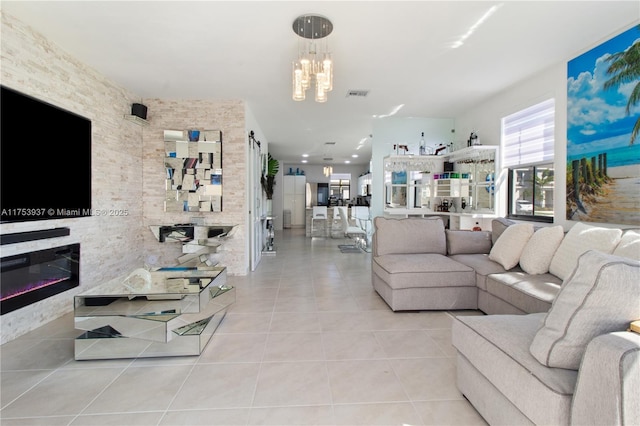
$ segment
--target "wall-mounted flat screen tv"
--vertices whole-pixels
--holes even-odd
[[[1,222],[31,221],[83,217],[91,215],[91,161],[92,125],[89,119],[3,86],[0,95],[0,200]]]

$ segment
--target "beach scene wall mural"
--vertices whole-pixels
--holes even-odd
[[[567,95],[567,207],[566,216],[568,220],[605,223],[639,225],[640,221],[640,26],[635,26],[568,62]]]

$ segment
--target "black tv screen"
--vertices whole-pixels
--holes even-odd
[[[92,131],[91,120],[18,92],[2,85],[0,97],[0,200],[1,222],[44,220],[91,216],[91,151]]]

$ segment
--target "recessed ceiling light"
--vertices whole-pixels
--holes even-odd
[[[358,158],[358,155],[356,154],[352,154],[352,158]]]
[[[309,161],[307,160],[301,160],[302,163],[306,163]]]
[[[306,158],[309,157],[309,154],[302,154],[302,157]]]
[[[350,162],[350,160],[345,160],[345,164],[349,164]]]

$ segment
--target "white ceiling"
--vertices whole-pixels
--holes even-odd
[[[28,24],[80,60],[143,98],[204,99],[245,99],[263,132],[271,153],[283,163],[299,162],[303,153],[311,154],[309,164],[324,164],[323,157],[332,156],[334,165],[351,159],[353,164],[369,163],[373,116],[384,116],[403,104],[396,117],[453,118],[486,98],[554,64],[564,62],[596,45],[599,41],[635,24],[640,18],[640,1],[623,1],[275,1],[1,1],[2,10]],[[311,13],[328,16],[335,28],[327,39],[335,62],[334,88],[325,104],[315,104],[311,93],[303,103],[291,100],[291,62],[297,54],[298,40],[291,27],[297,16]],[[348,90],[370,90],[367,97],[347,97]],[[496,12],[479,23],[493,6]],[[458,49],[451,46],[462,38],[464,42]],[[325,142],[337,143],[330,150]]]

